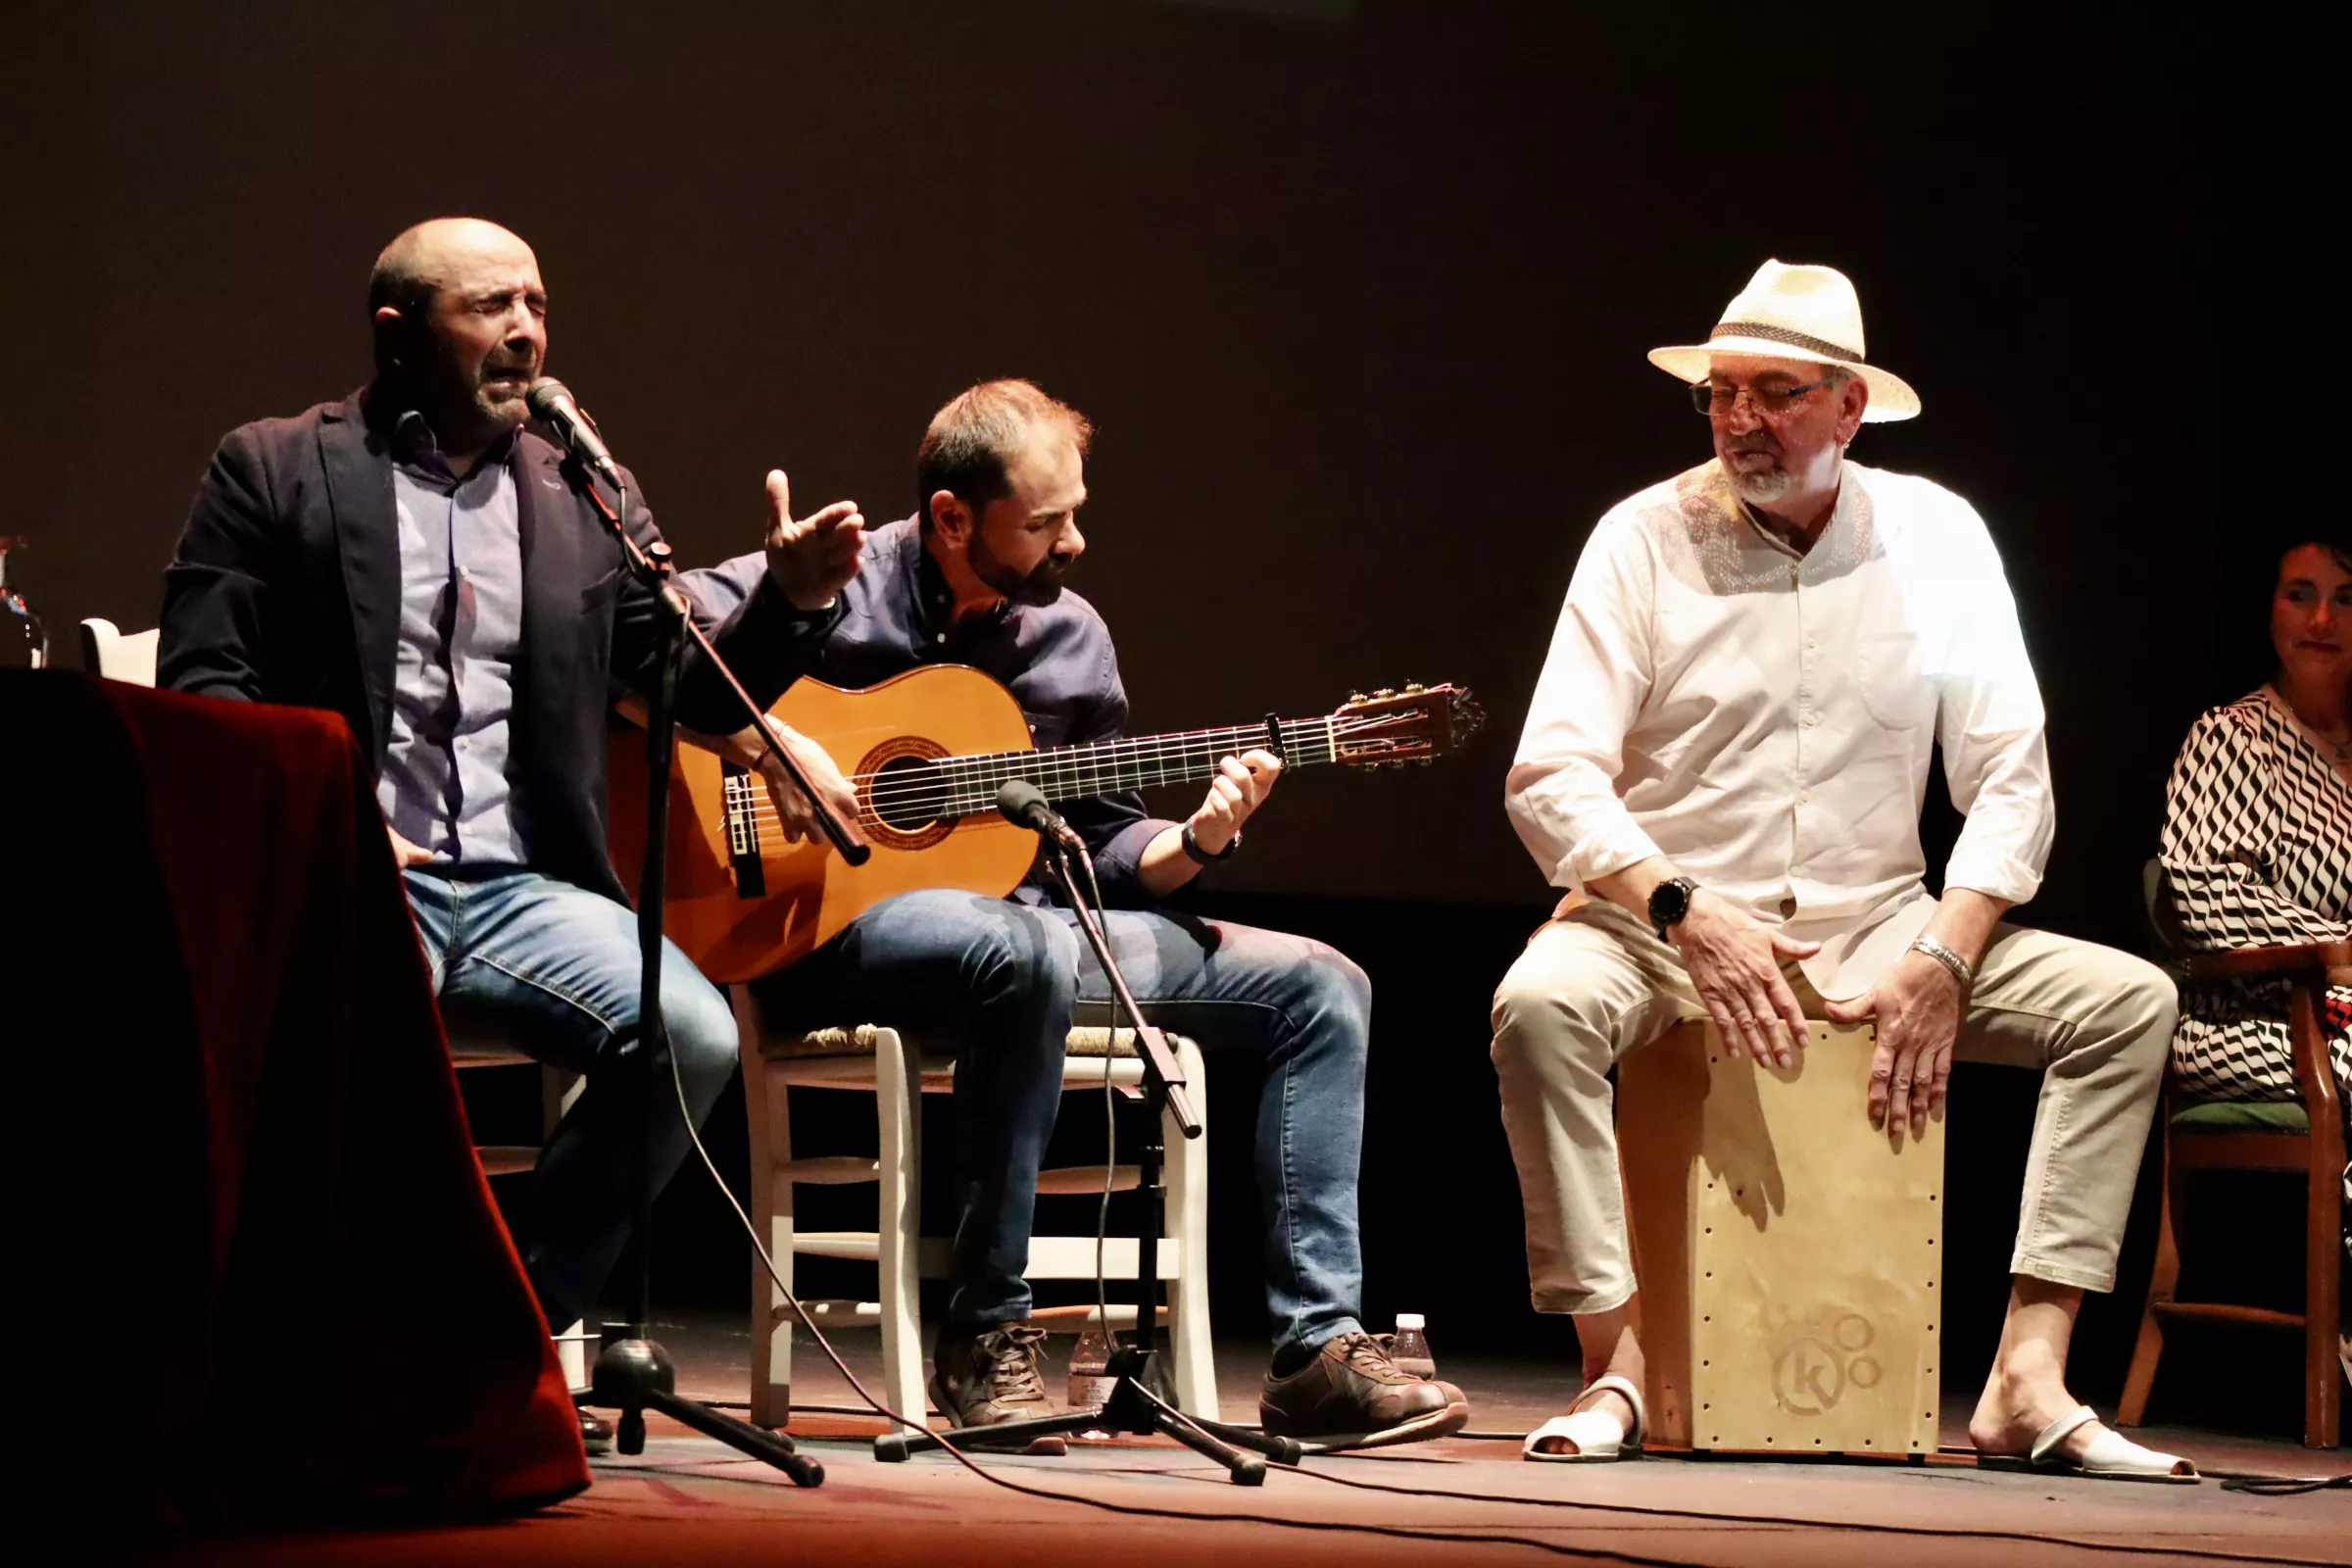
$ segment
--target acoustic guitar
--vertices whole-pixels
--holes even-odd
[[[998,788],[1008,779],[1029,779],[1054,801],[1215,777],[1220,760],[1255,748],[1275,751],[1289,768],[1328,762],[1366,768],[1426,763],[1459,746],[1484,723],[1484,711],[1463,689],[1444,685],[1357,694],[1328,715],[1037,750],[1013,694],[988,675],[966,666],[932,663],[858,692],[805,678],[794,684],[770,712],[826,750],[857,791],[859,825],[874,851],[864,866],[849,866],[822,842],[786,843],[761,778],[701,747],[679,745],[672,768],[666,908],[666,933],[713,982],[740,983],[804,957],[867,908],[899,893],[938,887],[1002,898],[1018,886],[1036,860],[1038,834],[1005,821],[994,808]],[[610,763],[610,855],[625,886],[634,886],[642,865],[646,755],[641,731],[616,732]]]

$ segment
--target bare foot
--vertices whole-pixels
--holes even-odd
[[[1616,1422],[1622,1434],[1630,1434],[1636,1419],[1632,1403],[1614,1390],[1605,1390],[1595,1395],[1589,1391],[1571,1404],[1568,1414],[1588,1410],[1606,1415]],[[1573,1454],[1581,1450],[1569,1440],[1556,1435],[1540,1440],[1534,1451],[1554,1454]]]

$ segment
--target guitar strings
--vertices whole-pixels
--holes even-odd
[[[861,795],[860,820],[874,817],[870,805],[892,806],[942,803],[988,781],[989,763],[1002,766],[1009,778],[1101,768],[1117,769],[1179,760],[1197,762],[1219,753],[1234,755],[1212,741],[1263,733],[1248,725],[1146,737],[1135,742],[1108,742],[1040,751],[981,754],[917,760],[917,765],[901,770],[850,775],[851,782],[870,785]],[[1319,740],[1328,745],[1367,729],[1385,727],[1394,721],[1380,717],[1329,722],[1328,738],[1311,733],[1286,740],[1286,746],[1307,751]],[[749,805],[755,817],[775,818],[774,808],[763,793],[744,790],[755,797]],[[1325,719],[1285,721],[1285,729],[1324,725]],[[1113,753],[1130,746],[1121,756],[1080,758],[1081,753]],[[1308,762],[1337,760],[1336,749],[1330,758],[1305,758]],[[758,775],[747,773],[729,777],[748,781]]]
[[[1033,772],[1067,771],[1162,761],[1189,755],[1235,754],[1221,743],[1228,737],[1237,742],[1263,735],[1263,726],[1239,726],[1033,751],[991,753],[912,760],[926,768],[943,771],[961,768],[977,777],[992,763],[1009,769],[1008,776],[1026,776]],[[1285,722],[1286,731],[1302,730],[1306,733],[1286,735],[1285,747],[1308,748],[1325,738],[1309,727],[1325,724],[1323,719]],[[1336,741],[1365,729],[1385,726],[1393,721],[1377,718],[1330,722],[1329,739]],[[852,783],[898,781],[889,769],[847,776]],[[906,782],[919,788],[929,787],[937,773],[917,775],[908,767]]]
[[[1200,738],[1228,735],[1238,738],[1254,733],[1245,727],[1227,731],[1199,731],[1132,743],[1118,742],[1028,752],[996,753],[915,760],[916,765],[899,770],[848,775],[851,783],[869,783],[868,798],[889,802],[953,793],[984,782],[995,764],[1012,778],[1163,763],[1172,760],[1196,763],[1215,755],[1235,755],[1223,746],[1202,744]],[[1338,741],[1368,728],[1384,727],[1386,720],[1363,720],[1332,726],[1329,741]],[[1285,743],[1305,753],[1322,737],[1311,735]],[[1082,753],[1109,753],[1131,744],[1134,749],[1117,756],[1082,757]],[[734,780],[748,780],[757,776],[748,772],[729,776]],[[1308,757],[1308,762],[1328,760]]]
[[[1179,752],[1222,749],[1222,741],[1229,738],[1238,744],[1249,738],[1263,739],[1263,725],[1247,725],[1190,731],[1038,750],[973,754],[933,759],[916,759],[933,766],[972,765],[997,762],[1029,766],[1059,757],[1075,760],[1083,754],[1108,754],[1124,748],[1135,748],[1119,760],[1161,758]],[[1285,721],[1286,746],[1304,743],[1320,737],[1311,734],[1311,727],[1323,725],[1323,719]],[[889,776],[886,771],[849,775],[852,782],[860,782]],[[1334,726],[1334,734],[1352,732],[1347,731]],[[1310,732],[1294,736],[1291,731]]]
[[[1218,755],[1234,755],[1234,749],[1210,741],[1227,736],[1238,741],[1263,730],[1238,729],[1224,732],[1200,731],[1185,736],[1153,737],[1148,742],[1111,742],[1038,751],[979,754],[932,759],[912,758],[913,766],[849,775],[849,782],[872,784],[874,794],[885,800],[898,795],[937,793],[943,785],[974,785],[995,769],[1011,777],[1162,764],[1172,760],[1196,761]],[[1286,739],[1286,748],[1307,753],[1327,743],[1319,734]],[[1331,740],[1343,739],[1364,725],[1334,727]],[[756,776],[747,772],[730,776],[739,780]]]

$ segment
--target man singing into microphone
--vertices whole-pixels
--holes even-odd
[[[1402,1373],[1359,1321],[1361,1274],[1355,1204],[1370,998],[1364,974],[1337,951],[1303,938],[1156,912],[1153,903],[1233,855],[1280,770],[1274,756],[1256,750],[1221,761],[1221,776],[1184,823],[1150,818],[1133,793],[1062,803],[1098,867],[1110,946],[1152,1021],[1263,1062],[1255,1140],[1274,1352],[1260,1406],[1267,1431],[1343,1446],[1396,1444],[1458,1431],[1469,1412],[1458,1389]],[[956,1040],[961,1214],[952,1253],[949,1315],[934,1344],[933,1399],[961,1426],[1051,1414],[1024,1278],[1041,1157],[1061,1098],[1065,1045],[1075,1008],[1107,1022],[1108,983],[1065,909],[1036,875],[1009,900],[940,890],[905,894],[873,906],[805,961],[758,985],[771,1015],[816,1027],[852,1020],[937,1031]],[[937,412],[916,454],[919,514],[876,531],[868,570],[843,593],[847,611],[813,673],[841,687],[867,687],[933,660],[974,665],[1011,688],[1040,747],[1106,741],[1120,734],[1128,710],[1110,635],[1097,612],[1061,584],[1088,545],[1078,522],[1090,427],[1082,416],[1022,380],[972,386]],[[707,613],[726,614],[759,585],[757,557],[688,577]]]
[[[533,252],[514,233],[478,220],[419,223],[384,249],[368,281],[377,376],[355,397],[234,429],[217,449],[168,570],[158,671],[161,684],[182,691],[339,711],[378,773],[378,796],[444,1013],[453,1032],[485,1034],[587,1077],[587,1088],[542,1151],[526,1269],[550,1323],[568,1325],[588,1312],[627,1238],[641,1108],[635,1098],[640,962],[634,918],[605,855],[605,736],[612,686],[648,687],[657,662],[657,610],[601,515],[576,493],[555,446],[523,430],[526,391],[545,360],[547,297]],[[765,548],[743,603],[715,631],[716,648],[763,707],[809,666],[860,561],[862,520],[846,501],[795,522],[784,474],[769,473]],[[666,956],[662,996],[673,1052],[697,1119],[706,1114],[736,1064],[736,1033],[728,1004],[674,947]],[[690,648],[677,702],[681,723],[731,732],[742,721],[714,669]],[[653,1084],[655,1184],[666,1183],[688,1147],[670,1085]],[[626,524],[641,546],[659,537],[632,480]]]

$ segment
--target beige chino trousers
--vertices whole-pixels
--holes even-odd
[[[1544,1313],[1594,1313],[1624,1304],[1635,1293],[1607,1071],[1621,1054],[1653,1042],[1676,1023],[1707,1016],[1676,951],[1614,906],[1592,905],[1547,924],[1533,938],[1494,995],[1493,1056],[1500,1083],[1502,1115],[1522,1188],[1533,1306]],[[2175,1028],[2176,989],[2163,971],[2128,954],[2005,922],[1992,935],[1964,1013],[1954,1058],[2039,1069],[2044,1076],[2026,1172],[2012,1273],[2102,1293],[2112,1289],[2118,1250]],[[1808,1015],[1819,1013],[1819,997],[1792,974]]]

